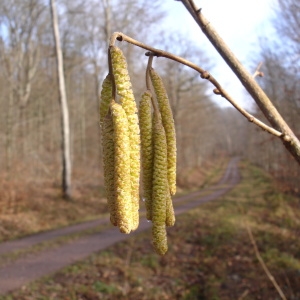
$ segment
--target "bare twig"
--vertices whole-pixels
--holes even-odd
[[[263,62],[260,62],[255,71],[253,75],[253,78],[258,77],[256,76],[263,77],[264,75],[264,74],[261,70],[260,72],[261,65],[262,67]]]
[[[286,300],[288,300],[287,299],[280,287],[277,283],[274,277],[269,270],[266,265],[262,257],[261,256],[257,246],[256,242],[254,238],[250,227],[248,223],[246,222],[245,222],[247,230],[249,237],[254,249],[256,257],[261,265],[267,276],[272,283],[276,289],[281,298],[281,299]]]
[[[151,67],[152,69],[152,65],[154,54],[150,54],[148,60],[147,68],[146,69],[146,86],[148,91],[149,89],[151,96],[151,101],[154,111],[156,114],[160,114],[158,106],[155,100],[151,91],[151,86],[150,72],[149,74]]]
[[[247,288],[243,293],[238,299],[238,300],[242,300],[243,299],[249,294],[249,290]]]
[[[252,76],[239,61],[210,23],[203,15],[201,9],[197,8],[193,0],[181,0],[181,1],[212,44],[239,79],[249,93],[256,102],[259,107],[274,128],[282,133],[281,138],[283,143],[288,150],[294,157],[300,165],[300,142],[296,136],[279,113],[271,101]]]
[[[145,73],[146,79],[145,77],[146,81],[146,86],[148,90],[151,90],[151,83],[150,76],[149,72],[152,66],[153,58],[154,55],[149,55],[148,62],[146,70],[146,75]]]
[[[205,70],[193,63],[179,56],[173,54],[169,52],[155,48],[140,42],[120,32],[115,32],[112,36],[110,40],[110,46],[114,45],[116,39],[120,41],[125,41],[132,44],[142,48],[151,51],[145,54],[149,56],[154,54],[159,57],[164,57],[180,63],[185,65],[191,68],[200,73],[202,79],[205,79],[209,81],[215,86],[214,93],[223,97],[233,105],[242,115],[248,119],[248,121],[252,122],[266,131],[278,137],[283,137],[283,133],[269,126],[256,118],[240,106],[226,91],[219,83],[209,72]]]
[[[111,78],[112,84],[112,99],[116,100],[116,88],[115,79],[113,75],[113,71],[112,64],[111,56],[110,47],[108,47],[108,59],[109,73]]]

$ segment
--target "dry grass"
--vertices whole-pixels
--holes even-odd
[[[0,176],[0,184],[2,188],[0,191],[0,241],[5,241],[38,232],[62,227],[81,222],[97,218],[102,214],[107,213],[107,206],[104,194],[103,181],[102,174],[99,174],[99,168],[91,168],[87,174],[86,168],[78,168],[73,171],[73,197],[72,201],[65,201],[61,195],[60,183],[56,180],[42,176],[38,178],[32,176],[24,177],[25,171],[19,165],[20,170],[16,170],[15,176],[8,177],[5,175]],[[192,188],[198,188],[210,179],[209,182],[217,179],[226,163],[226,159],[220,159],[216,161],[207,161],[205,165],[202,169],[198,168],[193,170],[193,177],[186,175],[180,175],[180,178],[185,178],[178,190],[178,195],[186,192]],[[189,174],[189,170],[183,174]]]
[[[65,226],[99,217],[100,214],[107,212],[106,203],[102,186],[83,182],[80,186],[74,183],[73,197],[72,201],[65,201],[61,196],[60,186],[55,182],[48,180],[33,182],[31,180],[7,179],[3,176],[0,180],[2,188],[0,192],[0,241],[12,239],[29,234]]]

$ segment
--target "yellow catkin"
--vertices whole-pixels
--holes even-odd
[[[168,149],[168,179],[171,196],[176,193],[176,141],[175,126],[172,112],[167,94],[162,80],[160,76],[156,72],[152,67],[150,70],[150,75],[153,86],[157,99],[162,118],[163,125],[165,129],[166,133]]]
[[[172,200],[171,196],[169,192],[170,191],[167,191],[166,202],[166,226],[170,227],[175,225],[175,215]]]
[[[113,74],[116,86],[117,93],[120,97],[120,101],[125,112],[127,116],[129,129],[130,147],[130,161],[131,183],[131,193],[133,213],[133,219],[132,230],[134,230],[138,227],[139,221],[139,188],[140,166],[140,132],[138,120],[137,109],[128,72],[126,60],[124,55],[121,50],[115,46],[111,46],[110,50]]]
[[[141,133],[141,153],[142,171],[143,193],[143,197],[145,201],[146,211],[146,218],[151,221],[152,191],[152,187],[153,165],[153,154],[152,131],[152,125],[151,102],[151,98],[152,96],[150,91],[146,91],[142,96],[139,106],[139,121]]]
[[[167,147],[165,131],[163,126],[159,115],[156,113],[154,114],[153,131],[154,154],[153,165],[153,177],[152,200],[152,220],[153,224],[158,225],[165,225],[166,219],[166,199],[168,187],[167,176]]]
[[[153,224],[152,231],[152,237],[153,245],[155,250],[159,255],[163,255],[167,252],[168,248],[167,241],[167,236],[166,229],[165,225],[159,225]]]
[[[122,233],[130,233],[132,226],[132,211],[131,190],[130,167],[130,148],[128,124],[127,118],[124,110],[121,105],[113,101],[110,107],[112,113],[114,133],[114,151],[115,149],[114,165],[115,196],[117,225]]]
[[[100,125],[102,126],[104,119],[108,112],[110,103],[112,98],[112,83],[111,76],[109,73],[104,80],[102,84],[102,87],[100,99]]]
[[[104,170],[104,177],[105,189],[110,216],[111,223],[115,226],[117,226],[116,212],[115,199],[114,174],[114,158],[115,154],[114,147],[114,135],[113,122],[112,118],[110,114],[109,114],[103,119],[102,132],[103,158]]]

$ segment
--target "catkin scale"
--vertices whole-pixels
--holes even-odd
[[[167,139],[168,159],[168,178],[170,193],[173,196],[176,192],[176,141],[175,126],[172,112],[167,94],[162,80],[160,76],[156,72],[152,67],[149,72],[152,83],[157,99],[159,105],[159,109],[162,117],[162,121],[166,134]]]
[[[146,91],[142,96],[139,106],[139,120],[141,135],[141,153],[142,171],[143,193],[143,197],[145,201],[146,211],[146,217],[149,221],[153,218],[151,216],[152,196],[152,186],[153,164],[153,154],[152,131],[152,125],[151,102],[151,98],[152,96],[150,91]]]
[[[137,113],[137,109],[131,85],[130,78],[128,73],[126,60],[122,50],[115,46],[111,46],[110,49],[112,68],[114,79],[116,86],[117,93],[120,97],[120,101],[127,116],[128,122],[130,145],[130,163],[131,185],[131,192],[133,220],[132,229],[133,231],[138,227],[139,221],[139,187],[140,165],[140,132]]]
[[[105,189],[110,216],[111,223],[115,226],[117,226],[116,211],[115,198],[114,175],[115,149],[114,151],[114,135],[113,122],[112,118],[110,114],[109,114],[103,119],[102,132],[103,158],[104,170],[104,177]]]
[[[128,124],[127,118],[125,112],[120,104],[116,103],[113,101],[110,107],[111,109],[113,122],[114,136],[114,174],[115,192],[115,196],[116,214],[117,224],[119,228],[122,233],[130,233],[132,226],[132,211],[131,192],[130,169],[130,148]]]
[[[165,225],[166,219],[166,199],[168,190],[167,173],[167,147],[165,131],[161,121],[160,115],[156,113],[154,114],[153,129],[153,141],[154,147],[153,170],[152,203],[152,209],[151,207],[152,215],[152,220],[153,224],[158,225]]]
[[[112,98],[112,81],[111,76],[109,73],[104,80],[102,84],[102,88],[100,98],[100,103],[99,107],[100,111],[100,125],[102,126],[104,119],[108,112],[110,103]]]

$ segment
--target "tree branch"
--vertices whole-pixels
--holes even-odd
[[[255,101],[268,120],[275,129],[282,132],[281,138],[283,143],[288,150],[294,157],[300,165],[300,142],[296,136],[279,113],[271,101],[252,76],[238,60],[213,27],[209,21],[205,18],[200,9],[197,8],[193,0],[181,0],[181,1],[212,44],[232,70]]]
[[[271,127],[259,120],[249,113],[238,104],[222,87],[219,83],[209,72],[205,70],[193,63],[179,56],[173,54],[169,52],[154,48],[138,41],[120,32],[115,32],[111,37],[110,41],[110,45],[113,46],[116,40],[121,41],[125,41],[139,47],[151,51],[146,53],[147,56],[155,54],[158,57],[164,57],[180,63],[185,65],[193,69],[199,73],[202,79],[205,79],[209,81],[215,86],[214,93],[223,97],[228,101],[245,117],[251,122],[262,128],[263,130],[268,132],[278,137],[283,137],[283,133]]]
[[[280,287],[276,281],[274,277],[269,270],[259,252],[256,242],[254,238],[250,227],[248,223],[246,221],[246,226],[249,237],[255,252],[255,254],[258,260],[261,265],[267,276],[274,286],[280,296],[282,300],[287,300],[287,299],[284,294]]]

